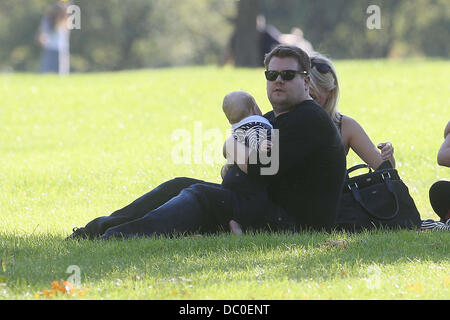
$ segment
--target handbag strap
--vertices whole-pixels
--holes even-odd
[[[373,172],[369,165],[365,164],[359,164],[347,169],[346,174],[346,178],[349,179],[349,174],[354,171],[365,168],[369,169],[369,173]]]
[[[393,195],[396,203],[396,209],[394,214],[388,217],[381,217],[374,213],[364,204],[358,188],[357,185],[353,185],[349,186],[354,198],[369,215],[380,220],[390,220],[394,218],[398,215],[400,207],[399,205],[399,201],[396,193],[393,187],[393,185],[390,179],[390,176],[384,176],[384,174],[383,173],[382,177],[387,188]]]

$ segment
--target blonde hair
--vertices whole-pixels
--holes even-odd
[[[329,92],[329,95],[326,101],[322,106],[327,112],[333,120],[333,121],[338,122],[339,120],[339,113],[337,107],[339,99],[339,84],[336,70],[333,64],[330,59],[320,54],[316,53],[312,55],[311,60],[312,67],[310,72],[310,89],[321,93],[325,93]],[[326,64],[330,67],[330,71],[326,73],[322,73],[318,71],[316,67],[313,67],[314,62]]]
[[[224,97],[223,101],[222,108],[226,116],[231,124],[237,123],[246,117],[254,114],[254,107],[256,106],[256,102],[254,98],[248,93],[244,91],[234,91],[229,93]]]

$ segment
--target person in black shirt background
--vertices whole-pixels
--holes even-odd
[[[267,181],[270,199],[279,207],[269,215],[264,215],[254,228],[266,228],[273,231],[292,230],[325,230],[329,231],[333,228],[345,174],[345,153],[342,141],[336,127],[329,116],[309,95],[309,81],[310,61],[308,55],[299,48],[291,46],[277,46],[267,55],[265,60],[268,98],[274,110],[264,115],[272,124],[279,137],[272,141],[271,162],[269,166],[262,163],[248,160],[259,159],[250,152],[250,156],[242,161],[229,158],[248,153],[245,146],[231,137],[226,142],[226,152],[228,160],[235,161],[241,170],[251,176],[259,175]],[[75,229],[70,238],[101,237],[105,239],[116,237],[127,237],[177,234],[194,232],[209,233],[227,229],[235,208],[234,193],[221,185],[188,178],[176,178],[159,186],[127,206],[106,217],[100,217],[90,222],[83,228]],[[233,150],[245,150],[245,153],[233,152]]]

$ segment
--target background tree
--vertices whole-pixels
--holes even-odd
[[[238,3],[238,10],[234,33],[231,45],[235,63],[236,66],[240,66],[255,67],[260,65],[259,60],[259,35],[256,26],[256,19],[259,12],[259,0],[240,0]]]
[[[336,59],[377,58],[394,57],[398,58],[428,56],[449,58],[450,46],[450,0],[319,0],[311,1],[289,0],[122,0],[72,0],[81,10],[81,30],[71,31],[71,64],[74,71],[100,71],[190,65],[217,64],[222,56],[234,30],[236,30],[236,66],[258,66],[257,46],[256,15],[265,15],[267,23],[273,25],[284,33],[289,33],[293,27],[301,27],[306,39],[312,43],[315,49]],[[42,16],[53,0],[0,0],[0,70],[38,71],[41,51],[36,39]],[[381,30],[371,30],[366,27],[367,15],[366,10],[369,5],[378,5],[381,11]]]

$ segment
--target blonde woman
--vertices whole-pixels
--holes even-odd
[[[395,166],[395,160],[393,156],[394,148],[390,142],[381,143],[375,146],[360,124],[354,119],[339,112],[337,108],[339,97],[339,84],[336,70],[331,60],[319,54],[315,54],[311,57],[310,86],[310,96],[327,111],[339,129],[344,142],[346,155],[350,148],[366,163],[373,169],[377,169],[384,161],[389,160],[394,168]]]

